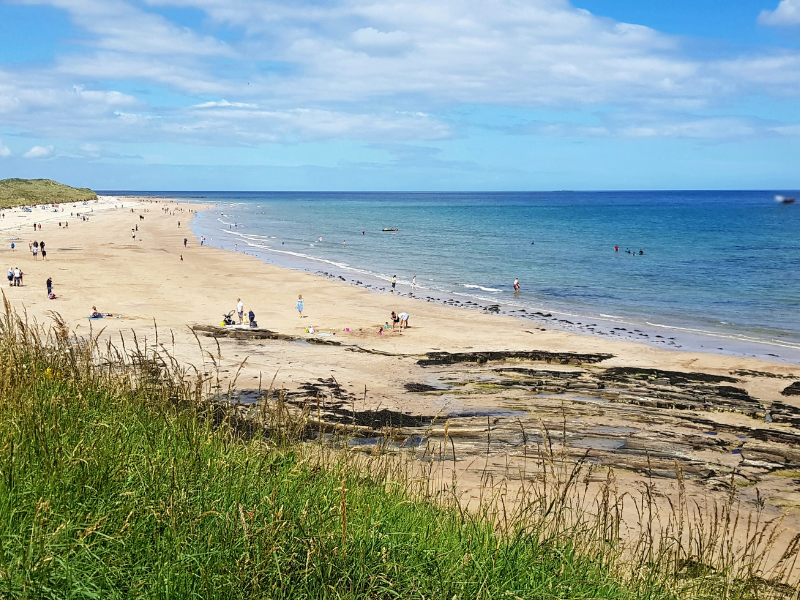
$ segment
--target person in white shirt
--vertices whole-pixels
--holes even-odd
[[[239,324],[243,324],[243,318],[244,314],[243,305],[241,298],[237,298],[237,309],[239,321]]]
[[[406,312],[402,312],[398,314],[400,330],[409,328],[408,322],[410,315]]]

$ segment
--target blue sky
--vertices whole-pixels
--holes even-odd
[[[0,177],[47,177],[96,189],[173,190],[473,190],[628,189],[800,189],[800,0],[647,0],[492,0],[385,1],[363,0],[0,0]]]

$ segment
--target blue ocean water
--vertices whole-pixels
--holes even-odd
[[[324,271],[375,286],[397,274],[400,290],[406,292],[414,274],[422,288],[416,295],[497,304],[505,311],[550,312],[568,316],[569,324],[624,323],[652,337],[660,333],[664,344],[676,333],[711,340],[725,340],[726,349],[752,344],[754,354],[773,354],[771,347],[800,351],[800,205],[781,205],[770,191],[666,192],[436,193],[169,193],[156,195],[199,198],[218,207],[199,214],[192,225],[197,234],[206,236],[212,245],[257,254],[269,262],[314,271]],[[513,294],[513,279],[520,279],[521,292]],[[381,229],[399,228],[394,235]]]

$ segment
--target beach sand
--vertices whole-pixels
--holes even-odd
[[[341,281],[272,266],[245,254],[200,245],[189,227],[191,212],[203,206],[111,197],[86,205],[62,205],[57,212],[8,210],[0,221],[3,240],[1,255],[7,265],[24,270],[24,286],[3,289],[13,308],[46,325],[55,311],[79,334],[102,331],[102,338],[131,341],[134,331],[140,343],[161,343],[180,360],[210,374],[213,355],[223,378],[238,375],[237,385],[245,402],[270,385],[287,390],[296,402],[325,394],[329,415],[383,411],[380,425],[404,426],[407,437],[414,433],[414,418],[438,416],[439,423],[449,420],[463,493],[468,497],[488,467],[502,477],[525,453],[526,429],[533,439],[545,425],[578,456],[589,455],[599,466],[614,465],[621,480],[638,486],[649,467],[662,493],[674,493],[676,463],[684,470],[691,494],[724,497],[732,473],[741,482],[744,505],[755,507],[757,487],[773,515],[788,511],[790,527],[800,530],[800,396],[783,396],[780,391],[800,378],[798,365],[704,353],[683,352],[549,329],[529,321],[372,292]],[[254,310],[259,327],[297,339],[243,339],[195,337],[193,326],[218,326],[224,313],[234,310],[240,297],[246,312]],[[549,356],[549,360],[502,360],[502,354],[478,359],[468,356],[427,365],[418,363],[430,353],[484,353],[492,351],[613,355],[603,360]],[[393,310],[411,313],[409,330],[377,334]],[[657,371],[643,377],[611,366],[697,374],[684,381]],[[33,259],[27,245],[33,239],[46,241],[47,261]],[[419,426],[419,439],[435,439],[441,429]],[[87,320],[93,306],[114,316],[98,320]],[[45,281],[52,276],[56,301],[47,299]],[[305,300],[304,319],[294,309],[299,293]],[[306,334],[309,325],[326,336]],[[88,213],[88,222],[68,215]],[[34,235],[32,222],[43,223]]]

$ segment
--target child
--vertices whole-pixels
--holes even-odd
[[[303,318],[302,311],[303,313],[304,304],[302,295],[299,295],[296,307],[300,315],[300,318]]]

